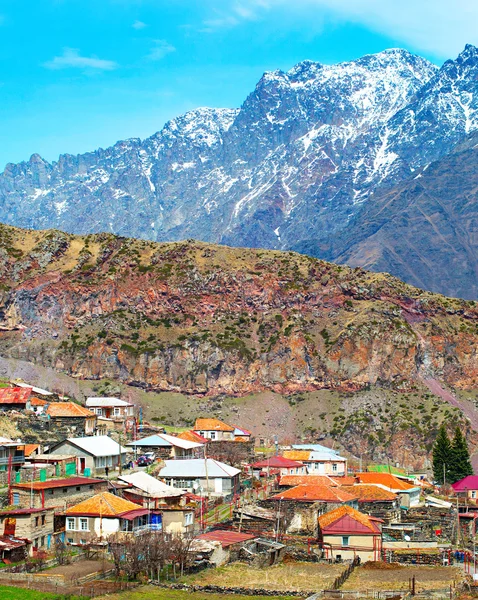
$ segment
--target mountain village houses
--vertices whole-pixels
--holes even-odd
[[[478,477],[471,476],[452,486],[453,502],[434,496],[435,488],[424,475],[417,479],[395,469],[355,471],[338,451],[312,441],[281,448],[277,446],[266,453],[254,449],[254,439],[248,429],[213,418],[197,418],[192,430],[166,434],[161,428],[138,422],[134,404],[114,398],[87,398],[87,406],[49,394],[44,390],[15,386],[0,389],[0,405],[5,414],[20,414],[42,430],[45,441],[53,432],[57,438],[46,444],[0,437],[0,479],[8,490],[6,506],[0,512],[0,539],[4,560],[19,555],[21,548],[33,555],[41,550],[51,551],[57,538],[72,546],[102,544],[113,534],[121,539],[158,531],[167,536],[195,537],[193,547],[209,566],[246,556],[280,561],[289,536],[304,543],[319,561],[347,561],[358,557],[364,560],[382,561],[401,544],[420,552],[425,529],[427,548],[439,549],[449,522],[456,522],[455,503],[459,505],[462,530],[470,531],[469,505],[478,506]],[[115,422],[105,435],[102,419]]]

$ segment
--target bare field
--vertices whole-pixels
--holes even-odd
[[[269,590],[286,591],[310,591],[328,589],[339,575],[347,568],[342,565],[334,565],[311,563],[283,563],[268,568],[258,569],[243,563],[233,563],[228,566],[207,570],[195,575],[186,577],[184,581],[189,584],[202,585],[215,585],[227,587],[260,588]]]
[[[356,568],[349,578],[340,589],[360,591],[401,590],[409,589],[409,582],[412,577],[415,577],[416,592],[427,590],[448,588],[449,586],[462,580],[463,576],[463,570],[453,567],[429,566],[406,566],[394,565],[394,568],[368,568],[366,565]]]

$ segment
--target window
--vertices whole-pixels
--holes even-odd
[[[216,438],[216,432],[212,431],[211,433],[210,431],[210,438],[211,440],[215,440]]]
[[[68,492],[68,488],[63,488],[63,492],[64,494]]]
[[[74,541],[73,538],[67,538],[67,542],[70,544],[73,544]]]
[[[114,410],[114,415],[117,416],[121,415],[121,409],[119,407],[115,407]]]
[[[472,491],[471,494],[471,498],[476,498],[476,491]]]
[[[44,525],[45,525],[46,520],[46,516],[44,515],[42,515],[41,518],[41,524]]]
[[[42,536],[40,541],[40,545],[42,548],[45,544],[45,538],[46,537]]]
[[[338,466],[335,462],[334,464],[333,462],[332,467],[333,472],[337,472],[338,468]]]
[[[88,519],[86,518],[80,518],[80,530],[84,531],[88,531]]]
[[[37,517],[39,516],[35,517],[35,527],[38,527],[39,525],[39,517]]]
[[[184,521],[184,525],[187,526],[192,525],[193,523],[193,513],[186,513],[185,516]]]
[[[69,517],[68,517],[66,521],[66,526],[67,530],[75,530],[75,518]]]
[[[342,536],[342,546],[349,546],[349,536]]]
[[[80,485],[79,487],[78,485],[76,488],[76,491],[80,491],[81,489]]]
[[[20,503],[20,495],[18,492],[14,492],[13,495],[12,502],[13,500],[13,505],[19,505]]]
[[[48,490],[49,495],[54,495],[54,491],[55,490],[52,489]]]
[[[86,539],[80,539],[80,544],[85,545],[87,543]]]

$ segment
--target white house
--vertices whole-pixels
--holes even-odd
[[[163,458],[194,458],[201,455],[204,444],[187,440],[166,434],[154,434],[142,439],[136,440],[127,444],[127,446],[139,452],[152,451],[156,453],[156,456]]]
[[[159,476],[169,485],[199,494],[221,496],[225,496],[239,492],[239,478],[240,470],[224,463],[209,458],[207,459],[171,460],[165,460],[165,466],[160,472]]]
[[[133,404],[117,398],[101,397],[96,398],[91,397],[86,400],[86,407],[88,408],[98,416],[113,419],[123,420],[130,416],[134,416],[134,406]]]
[[[125,464],[128,449],[122,446],[118,442],[107,436],[90,436],[79,438],[69,438],[57,444],[50,449],[50,454],[71,455],[76,457],[77,461],[77,471],[81,474],[92,475],[104,472],[107,466],[110,471],[118,468],[119,464]]]

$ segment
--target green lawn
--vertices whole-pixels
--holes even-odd
[[[81,600],[80,597],[53,593],[49,593],[42,591],[27,589],[19,587],[1,586],[0,584],[0,596],[1,600],[77,600]]]
[[[144,586],[142,587],[116,594],[111,594],[98,598],[98,600],[192,600],[260,600],[266,598],[265,596],[246,596],[234,595],[212,594],[201,592],[192,592],[180,590],[171,590],[163,588],[159,588],[154,586]],[[298,598],[274,596],[274,600],[301,600]]]

